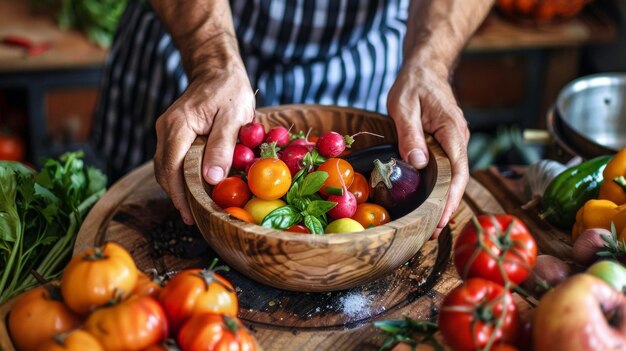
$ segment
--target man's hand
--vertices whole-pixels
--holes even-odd
[[[181,97],[158,119],[156,124],[157,140],[157,147],[154,159],[156,179],[171,198],[186,224],[194,224],[193,218],[185,194],[182,168],[184,158],[195,138],[199,135],[209,135],[203,159],[202,173],[205,180],[211,184],[216,184],[226,176],[230,168],[239,128],[254,118],[255,100],[244,66],[238,64],[216,68],[208,68],[196,76]]]
[[[405,67],[401,71],[388,96],[388,112],[395,122],[398,132],[399,145],[401,157],[418,169],[424,168],[428,163],[428,152],[424,137],[424,132],[432,134],[449,157],[452,168],[452,180],[447,202],[437,230],[433,235],[433,239],[437,237],[459,205],[469,178],[467,154],[467,146],[469,138],[469,132],[465,118],[454,97],[445,73],[438,74],[435,70]]]

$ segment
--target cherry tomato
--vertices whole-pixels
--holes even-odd
[[[361,224],[365,228],[375,227],[384,224],[388,223],[390,220],[390,216],[386,209],[380,205],[369,203],[358,204],[355,214],[352,218]]]
[[[177,339],[182,351],[253,351],[257,350],[256,342],[254,338],[236,317],[231,317],[213,313],[202,313],[193,316],[182,326]]]
[[[460,276],[464,278],[481,277],[503,285],[506,279],[514,284],[519,284],[527,278],[536,261],[537,251],[535,240],[521,220],[511,215],[481,215],[468,222],[459,235],[454,246],[454,262]],[[502,277],[502,271],[506,276]]]
[[[151,278],[144,273],[138,270],[138,277],[137,282],[134,289],[132,293],[133,295],[142,296],[149,296],[158,299],[159,296],[162,289],[161,283]]]
[[[264,200],[257,198],[253,198],[245,205],[244,209],[250,213],[254,220],[254,223],[260,224],[267,214],[276,209],[284,206],[287,204],[282,200],[278,199],[274,200]]]
[[[350,163],[342,159],[336,158],[330,158],[319,166],[317,170],[327,172],[329,176],[326,180],[320,191],[325,197],[328,194],[323,190],[327,187],[343,188],[344,183],[348,189],[352,184],[354,180],[354,171]]]
[[[249,188],[243,180],[238,177],[232,176],[224,179],[217,184],[213,189],[211,196],[214,202],[219,206],[223,208],[234,207],[240,207],[244,206],[251,196]]]
[[[255,223],[254,219],[250,213],[244,209],[240,207],[227,207],[229,208],[225,208],[225,211],[231,215],[231,216],[243,221],[250,223]]]
[[[138,278],[137,271],[133,258],[121,245],[109,241],[102,246],[87,250],[73,257],[64,271],[61,286],[63,297],[66,304],[75,311],[82,314],[86,313],[97,307],[108,303],[113,298],[115,292],[124,296],[129,295],[135,287]]]
[[[264,158],[255,162],[250,168],[248,174],[248,183],[251,191],[259,198],[265,200],[275,200],[280,198],[286,194],[291,185],[291,174],[286,164],[281,160],[273,158]]]
[[[25,154],[25,146],[23,141],[18,136],[7,133],[0,132],[0,160],[17,161],[23,161]]]
[[[298,233],[309,234],[311,233],[309,229],[303,225],[299,224],[295,224],[290,227],[286,229],[286,231],[291,232]]]
[[[129,299],[109,307],[100,308],[90,314],[85,323],[84,329],[95,337],[106,350],[140,350],[154,344],[164,341],[168,335],[168,321],[164,310],[158,301],[148,296],[131,296]]]
[[[77,329],[69,333],[57,335],[53,339],[41,345],[36,351],[87,351],[85,350],[94,351],[104,351],[104,349],[97,339],[89,333],[83,330]]]
[[[238,310],[238,301],[237,296],[233,287],[228,281],[218,274],[212,268],[207,270],[197,269],[192,269],[184,270],[175,275],[166,285],[161,293],[160,300],[167,313],[172,330],[175,334],[185,321],[193,314],[203,312],[223,313],[232,316],[237,316]]]
[[[53,336],[57,334],[67,332],[79,326],[81,322],[81,317],[63,303],[59,286],[53,285],[47,285],[35,288],[20,295],[16,300],[9,315],[8,321],[8,325],[12,341],[18,350],[34,350],[43,343],[52,340]]]
[[[355,172],[354,175],[354,179],[348,190],[354,195],[356,199],[358,204],[364,203],[368,200],[370,192],[370,186],[368,181],[361,173]]]
[[[444,299],[439,314],[439,329],[447,345],[455,351],[465,351],[482,350],[490,341],[493,345],[504,342],[513,342],[517,337],[520,326],[519,316],[511,294],[500,285],[488,280],[480,278],[470,278],[466,282],[452,290]]]

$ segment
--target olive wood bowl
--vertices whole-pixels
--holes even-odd
[[[210,186],[201,177],[201,165],[206,141],[206,137],[198,137],[184,159],[184,178],[187,198],[197,226],[213,250],[232,268],[258,282],[285,290],[308,292],[320,292],[346,289],[370,282],[388,274],[414,256],[431,236],[442,214],[449,190],[451,175],[450,162],[438,143],[430,136],[426,136],[431,161],[421,173],[420,198],[419,205],[411,212],[386,224],[359,232],[321,235],[306,235],[281,231],[252,224],[232,218],[209,198]],[[344,134],[352,134],[362,131],[366,131],[383,135],[384,139],[366,135],[359,136],[353,146],[355,150],[374,145],[398,140],[393,120],[385,116],[359,109],[314,105],[286,105],[258,110],[257,120],[265,125],[267,131],[273,126],[281,125],[296,131],[312,129],[313,135],[332,130]]]

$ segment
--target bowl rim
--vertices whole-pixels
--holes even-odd
[[[209,215],[215,216],[240,230],[250,234],[268,236],[278,240],[288,240],[292,242],[304,242],[310,244],[336,244],[348,241],[354,241],[355,232],[339,233],[332,233],[332,235],[301,235],[265,227],[233,218],[212,200],[206,190],[207,184],[199,171],[206,141],[206,136],[197,136],[184,159],[184,182],[188,197],[192,196],[195,199],[187,198],[188,203],[195,200]],[[444,202],[437,214],[441,217],[449,193],[451,181],[451,164],[445,153],[438,142],[429,134],[425,134],[426,143],[430,154],[429,163],[434,161],[438,179],[430,192],[418,207],[404,216],[383,225],[371,228],[358,232],[360,237],[364,235],[371,238],[377,236],[392,233],[401,228],[398,224],[401,219],[410,216],[415,218],[433,214],[426,209],[425,203],[440,199]],[[312,110],[343,111],[360,114],[379,119],[390,120],[388,116],[372,111],[362,109],[330,105],[300,104],[291,104],[278,106],[258,108],[257,113],[274,113],[278,111],[293,110]],[[189,186],[194,184],[199,186]]]

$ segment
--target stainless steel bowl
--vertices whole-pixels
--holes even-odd
[[[574,149],[584,150],[585,154],[592,156],[617,152],[622,148],[626,147],[626,73],[608,73],[587,76],[579,78],[569,83],[559,94],[556,104],[556,116],[561,122],[563,134]]]

